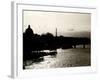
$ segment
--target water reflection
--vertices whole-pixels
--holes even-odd
[[[56,58],[57,52],[57,50],[43,50],[41,51],[32,51],[32,55],[30,55],[34,57],[33,58],[29,60],[26,60],[24,63],[24,68],[25,70],[25,66],[29,66],[33,64],[39,64],[44,61],[45,58],[45,60],[48,59],[50,60],[50,58]],[[49,63],[49,62],[48,61],[48,63]]]
[[[25,69],[36,69],[51,68],[59,68],[68,67],[83,66],[90,66],[91,64],[91,63],[90,48],[87,48],[83,49],[85,48],[70,49],[60,49],[62,48],[56,50],[55,55],[54,53],[52,54],[48,52],[48,53],[45,54],[47,55],[38,58],[36,59],[31,60],[30,62],[28,61],[26,61],[30,63],[31,61],[31,64],[25,66]]]

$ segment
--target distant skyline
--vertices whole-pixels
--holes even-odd
[[[34,33],[39,34],[39,35],[44,34],[48,32],[53,34],[55,36],[56,34],[55,33],[57,27],[57,35],[60,36],[60,35],[67,36],[79,36],[79,37],[81,36],[86,37],[84,36],[88,37],[90,35],[91,29],[91,14],[87,13],[69,13],[65,12],[67,13],[59,12],[51,12],[35,11],[24,11],[23,20],[24,18],[24,26],[23,31],[25,31],[29,24],[33,30]]]

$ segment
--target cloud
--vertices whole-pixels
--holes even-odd
[[[74,31],[74,29],[68,29],[68,31]]]

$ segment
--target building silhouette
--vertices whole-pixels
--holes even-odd
[[[28,27],[25,31],[25,34],[27,34],[27,36],[32,37],[34,33],[29,24]]]

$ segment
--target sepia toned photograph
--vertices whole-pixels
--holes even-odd
[[[57,68],[61,68],[78,67],[91,66],[91,14],[89,13],[70,12],[66,12],[50,11],[41,11],[23,10],[23,28],[22,26],[23,34],[23,68],[24,70],[31,69],[42,69]]]

